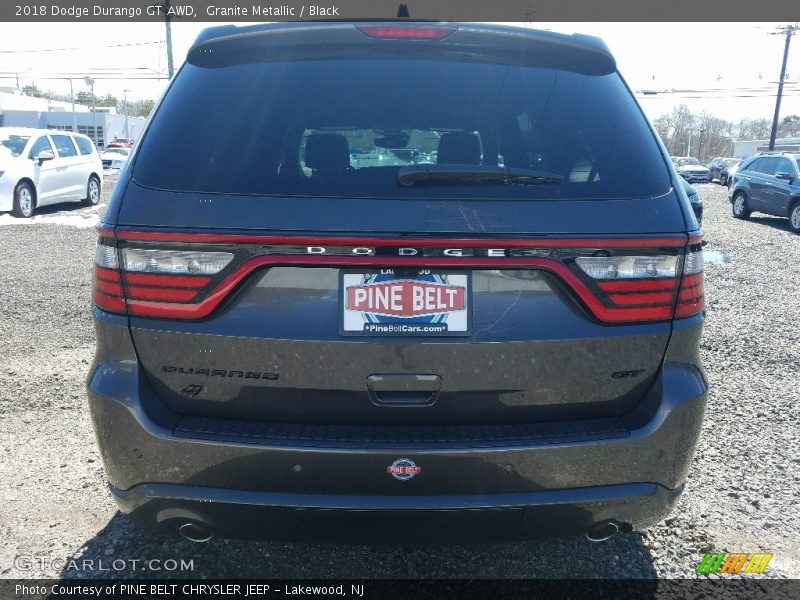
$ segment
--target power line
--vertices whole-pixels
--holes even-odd
[[[151,41],[149,42],[141,42],[109,45],[89,47],[58,48],[44,49],[12,50],[0,50],[0,54],[40,53],[74,51],[87,51],[114,48],[127,47],[159,44],[161,41]]]
[[[120,81],[129,80],[133,81],[144,80],[167,80],[170,78],[165,75],[156,76],[134,75],[127,75],[123,76],[117,75],[100,75],[92,74],[92,78],[98,80],[122,80]],[[30,77],[26,77],[27,79],[46,80],[82,79],[83,75],[73,75],[64,77],[50,76]],[[0,74],[0,79],[15,79],[15,75],[8,75]]]
[[[687,93],[681,94],[648,95],[636,94],[636,98],[641,101],[648,100],[666,101],[684,99],[697,99],[720,100],[743,98],[753,98],[772,99],[777,95],[773,92],[765,92],[763,93],[746,93],[718,95],[702,94],[691,94]],[[783,97],[789,97],[794,98],[800,96],[800,90],[793,90],[792,92],[783,92]]]

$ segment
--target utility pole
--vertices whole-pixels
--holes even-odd
[[[68,79],[70,86],[70,96],[72,107],[72,122],[73,120],[72,129],[73,132],[77,132],[77,119],[75,109],[75,104],[73,87],[73,83],[72,79]]]
[[[773,151],[775,147],[775,143],[777,132],[780,110],[782,96],[789,50],[791,38],[794,33],[799,28],[795,25],[784,26],[778,33],[770,34],[772,35],[785,34],[785,44],[781,71],[779,81],[775,109],[772,126],[769,145],[769,150]]]
[[[700,128],[699,131],[698,156],[698,161],[699,159],[702,163],[702,157],[703,135],[708,131],[704,128]]]
[[[171,11],[171,0],[162,0],[164,1],[160,4],[149,5],[152,7],[158,7],[158,14],[163,14],[165,19],[166,38],[167,60],[168,75],[170,80],[172,79],[174,72],[174,67],[172,47],[171,22],[173,18]]]
[[[87,85],[90,86],[92,98],[93,126],[93,134],[92,136],[96,147],[98,144],[98,140],[96,118],[96,99],[94,90],[94,86],[95,80],[88,76],[84,76],[84,80]]]
[[[129,133],[129,109],[127,101],[127,93],[132,90],[124,89],[124,98],[125,120],[125,139],[127,140],[130,138]]]
[[[166,42],[167,50],[168,72],[169,79],[172,79],[174,72],[174,68],[172,48],[171,23],[170,6],[170,0],[164,0],[165,14]]]

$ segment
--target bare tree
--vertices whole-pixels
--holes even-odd
[[[771,132],[771,120],[764,118],[762,119],[743,119],[739,122],[737,140],[745,140],[768,139]]]
[[[743,119],[736,123],[719,118],[704,110],[694,115],[684,103],[673,107],[671,111],[660,116],[653,121],[653,126],[671,155],[684,155],[690,152],[700,160],[704,162],[719,156],[727,156],[732,153],[734,141],[768,139],[771,131],[771,119]],[[784,137],[800,136],[800,115],[789,115],[780,122],[779,136]]]
[[[700,160],[704,160],[729,154],[732,148],[732,124],[705,111],[697,115],[696,119],[699,141],[696,154]]]
[[[670,113],[663,115],[654,121],[654,126],[661,137],[668,151],[672,155],[683,154],[689,147],[688,141],[692,131],[694,121],[694,117],[691,112],[685,104],[675,105]]]
[[[782,137],[800,137],[800,115],[788,115],[781,120],[778,131],[778,135]]]

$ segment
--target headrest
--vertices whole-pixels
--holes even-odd
[[[350,167],[350,157],[347,139],[341,134],[313,134],[306,139],[305,152],[305,165],[315,171],[324,172],[331,172],[344,171]]]
[[[476,134],[465,132],[450,132],[442,135],[438,143],[437,163],[442,164],[464,164],[479,165],[481,161],[481,153],[480,142]]]

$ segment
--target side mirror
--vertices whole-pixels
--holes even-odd
[[[45,161],[52,160],[55,158],[53,153],[48,151],[42,151],[36,156],[36,160],[41,164]]]
[[[790,182],[794,179],[793,175],[787,172],[779,172],[774,175],[779,179],[786,180]]]

